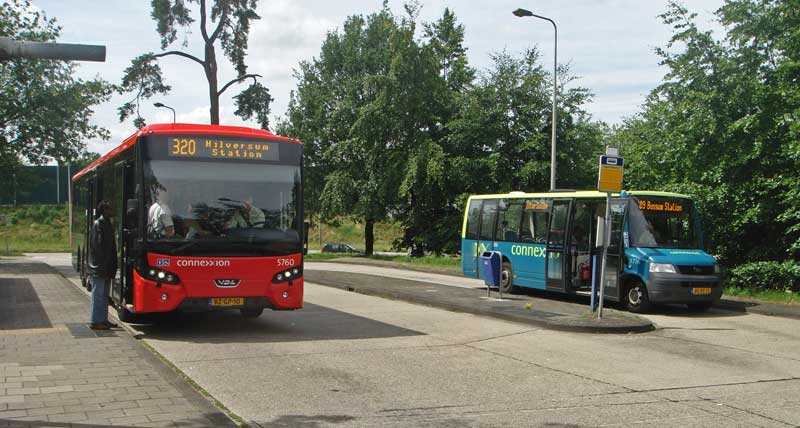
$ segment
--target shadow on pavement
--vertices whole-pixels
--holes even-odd
[[[0,418],[0,426],[11,428],[20,427],[31,428],[36,427],[59,428],[138,428],[142,425],[136,424],[101,424],[89,422],[71,422],[67,421],[63,422],[49,421],[47,417],[42,417],[43,420],[26,420],[24,421],[12,419]],[[224,420],[219,420],[219,415],[211,414],[207,414],[206,417],[191,418],[172,421],[175,426],[191,428],[222,427],[237,427],[235,423],[227,418]],[[158,422],[150,422],[154,424]]]
[[[641,315],[646,317],[648,314],[697,318],[726,318],[745,315],[747,314],[747,308],[754,305],[751,303],[730,301],[726,300],[719,302],[709,311],[700,312],[691,310],[685,305],[672,304],[656,305],[648,312]],[[538,298],[582,305],[589,306],[590,298],[586,296],[572,295],[526,288],[522,288],[520,294],[534,298]],[[622,303],[616,302],[606,301],[605,308],[612,308],[623,312],[627,311]],[[739,303],[744,303],[740,310],[729,309],[728,305],[730,302]]]
[[[50,320],[40,301],[39,297],[29,279],[23,278],[0,278],[0,330],[47,328],[53,327]]]
[[[264,428],[314,428],[352,421],[355,417],[344,415],[318,415],[314,416],[296,415],[284,415],[272,420],[268,422],[254,422],[251,424]]]
[[[423,335],[422,333],[321,306],[305,303],[304,309],[293,312],[272,311],[266,310],[258,319],[245,319],[236,311],[217,311],[197,313],[171,313],[152,318],[153,324],[136,326],[148,339],[191,341],[199,343],[249,343],[368,339]]]

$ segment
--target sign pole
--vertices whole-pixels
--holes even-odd
[[[610,208],[611,192],[606,192],[606,205],[604,221],[604,229],[602,261],[600,275],[600,289],[598,305],[598,318],[602,319],[606,278],[608,248],[610,243],[611,230],[610,229]]]
[[[610,244],[611,230],[610,212],[611,196],[612,192],[621,192],[622,187],[623,169],[623,159],[619,155],[619,148],[615,147],[607,146],[605,155],[600,156],[598,176],[598,191],[606,193],[606,201],[605,214],[603,226],[603,248],[600,275],[600,289],[598,305],[598,318],[602,319],[606,279],[608,248]]]

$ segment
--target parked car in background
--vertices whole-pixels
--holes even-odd
[[[320,253],[341,253],[358,254],[363,255],[364,251],[357,249],[349,244],[337,243],[328,243],[323,246]]]

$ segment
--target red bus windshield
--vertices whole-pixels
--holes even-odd
[[[144,164],[145,206],[144,210],[145,236],[150,250],[167,254],[199,254],[284,255],[301,252],[301,169],[299,163],[286,159],[287,153],[302,151],[301,146],[291,143],[284,147],[279,143],[270,142],[271,146],[261,159],[249,159],[242,157],[215,157],[211,148],[202,152],[203,143],[201,139],[196,148],[190,147],[187,152],[195,156],[170,156],[172,149],[161,141],[155,141],[147,146],[149,158]],[[247,155],[247,143],[236,142],[246,148],[242,151],[232,152]]]

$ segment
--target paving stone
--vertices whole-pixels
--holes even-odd
[[[10,421],[21,426],[69,428],[73,427],[88,428],[96,426],[175,426],[207,427],[218,426],[202,416],[208,414],[223,415],[197,393],[188,388],[182,390],[172,385],[185,382],[122,330],[100,337],[86,327],[89,301],[84,292],[43,264],[29,263],[21,259],[12,261],[4,259],[0,261],[0,284],[5,291],[18,288],[5,286],[8,281],[23,285],[27,298],[41,306],[41,311],[14,311],[11,320],[7,315],[0,320],[0,427],[8,426]],[[79,330],[92,335],[85,338],[74,336]],[[0,300],[0,311],[8,311]],[[236,426],[231,421],[227,426]]]

